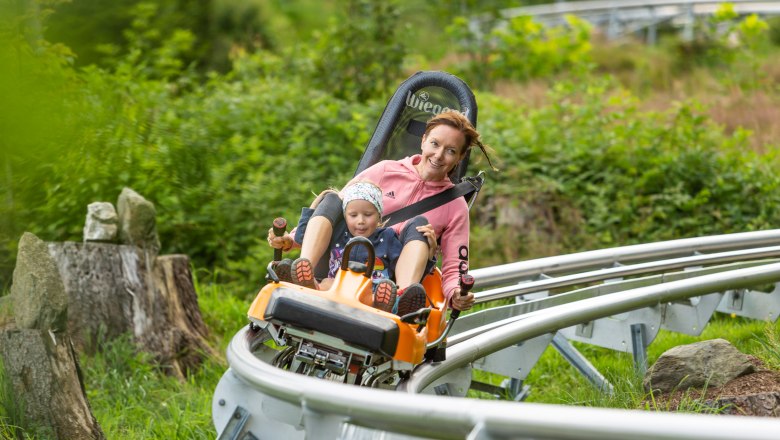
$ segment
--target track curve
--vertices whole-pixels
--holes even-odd
[[[419,394],[438,379],[457,371],[474,360],[523,340],[581,322],[656,304],[702,295],[725,289],[738,289],[753,285],[780,282],[780,262],[701,276],[563,304],[530,313],[448,346],[446,362],[420,365],[409,380],[401,385],[402,396],[397,392],[356,387],[310,378],[274,368],[255,349],[249,329],[245,327],[233,339],[228,349],[228,359],[231,367],[218,385],[213,406],[214,421],[223,438],[245,438],[238,435],[251,432],[257,438],[371,438],[380,434],[387,438],[531,438],[585,439],[596,438],[760,439],[776,438],[780,424],[775,420],[745,417],[673,414],[466,399]]]

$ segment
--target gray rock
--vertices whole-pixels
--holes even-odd
[[[156,255],[160,248],[160,244],[156,228],[156,211],[154,205],[130,188],[124,188],[121,193],[118,199],[117,206],[119,221],[119,237],[120,243],[136,246],[151,252]]]
[[[767,393],[759,393],[742,396],[725,397],[709,404],[717,408],[723,408],[725,414],[754,416],[761,417],[780,417],[780,392],[769,392]]]
[[[118,218],[117,213],[113,205],[109,202],[94,202],[88,205],[86,220],[84,228],[84,242],[115,242],[117,238],[118,226]]]
[[[61,277],[55,263],[49,254],[47,245],[33,234],[25,232],[20,240],[16,265],[13,275],[13,282],[10,292],[15,323],[18,328],[60,331],[66,329],[68,300]]]
[[[646,372],[643,382],[645,389],[649,391],[652,387],[653,392],[659,391],[663,393],[678,390],[683,390],[691,387],[702,388],[706,386],[711,387],[719,387],[737,377],[754,372],[755,368],[748,356],[740,352],[725,339],[714,339],[675,347],[663,353],[652,367]]]

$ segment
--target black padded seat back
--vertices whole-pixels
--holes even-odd
[[[347,343],[374,353],[380,353],[391,357],[396,353],[400,332],[397,322],[386,317],[318,296],[305,293],[282,286],[274,290],[265,310],[263,319],[270,322],[287,324],[301,329],[310,330],[338,338]]]
[[[474,95],[469,87],[459,78],[449,73],[438,71],[422,71],[414,74],[402,83],[389,101],[363,154],[356,170],[355,175],[381,160],[390,159],[395,160],[420,153],[420,146],[426,123],[432,116],[448,109],[454,109],[464,114],[476,128],[477,118],[477,107]],[[452,182],[458,183],[468,169],[469,153],[451,173]]]

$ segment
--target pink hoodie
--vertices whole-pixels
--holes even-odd
[[[385,215],[392,217],[392,212],[454,186],[449,179],[433,182],[423,181],[414,166],[420,162],[422,156],[418,154],[398,161],[392,160],[382,161],[366,169],[352,179],[348,184],[360,180],[368,180],[378,185],[382,190]],[[448,301],[459,282],[459,274],[468,272],[469,238],[469,220],[468,209],[465,199],[460,197],[423,214],[433,227],[441,245],[442,259],[443,291]],[[399,234],[406,222],[392,226]]]

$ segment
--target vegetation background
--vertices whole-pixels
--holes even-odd
[[[504,7],[543,2],[441,0],[437,2],[346,0],[342,1],[192,0],[0,0],[0,290],[8,292],[19,238],[27,230],[47,241],[81,241],[86,206],[93,201],[115,201],[123,187],[131,187],[155,204],[163,253],[186,253],[193,261],[202,311],[220,349],[244,323],[246,307],[263,280],[271,253],[263,241],[270,223],[277,215],[296,220],[300,207],[325,186],[338,186],[350,178],[389,96],[403,79],[418,70],[444,70],[458,75],[474,88],[480,108],[478,127],[499,161],[472,213],[472,267],[613,246],[777,227],[780,204],[777,151],[780,115],[780,20],[737,16],[728,4],[697,26],[695,40],[682,41],[674,29],[663,29],[657,46],[645,46],[638,37],[607,42],[586,23],[571,16],[567,27],[545,28],[526,17],[502,25],[495,12]],[[109,438],[213,438],[210,395],[227,364],[214,358],[184,384],[163,376],[125,341],[117,341],[96,357],[83,359],[88,394],[98,420]],[[17,418],[12,396],[0,391],[0,416],[8,436],[46,437]],[[530,379],[569,385],[578,375],[557,364]],[[720,326],[746,345],[760,328],[723,318]],[[576,401],[550,385],[551,392],[531,395],[538,401]],[[624,372],[626,361],[605,356],[603,368]],[[482,17],[478,32],[467,26],[468,18]],[[489,168],[474,154],[474,169]]]

